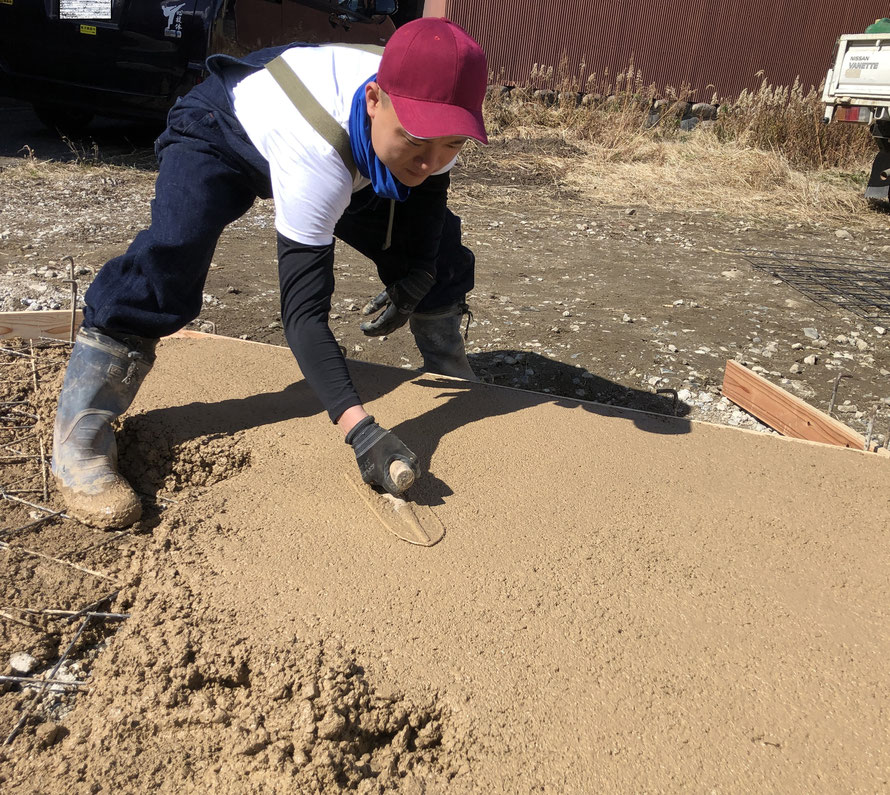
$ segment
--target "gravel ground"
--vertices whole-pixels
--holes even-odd
[[[864,260],[890,282],[886,261],[890,240],[879,215],[851,217],[848,225],[783,218],[736,217],[713,212],[598,203],[591,191],[573,187],[572,168],[578,150],[554,144],[552,157],[515,161],[526,154],[521,142],[502,141],[490,147],[490,158],[456,170],[451,204],[463,219],[465,241],[477,254],[477,284],[469,299],[473,312],[468,347],[474,366],[493,383],[668,413],[675,410],[672,397],[656,390],[676,390],[678,415],[761,430],[765,427],[719,395],[725,361],[733,358],[822,410],[826,410],[838,375],[844,374],[833,414],[863,434],[874,413],[877,439],[886,441],[890,419],[890,317],[865,318],[831,304],[821,306],[769,273],[753,269],[745,252],[787,252],[801,259],[836,257],[843,267]],[[67,256],[72,257],[80,297],[103,262],[120,252],[147,222],[154,175],[150,148],[108,144],[113,132],[101,131],[108,160],[136,165],[111,168],[81,145],[63,165],[38,156],[4,158],[0,204],[0,311],[54,309],[70,306]],[[262,201],[223,234],[205,288],[203,313],[192,327],[269,343],[285,344],[279,316],[272,204]],[[421,362],[407,330],[383,339],[367,339],[358,329],[359,309],[380,287],[370,262],[342,245],[338,253],[331,327],[351,358],[412,368]]]

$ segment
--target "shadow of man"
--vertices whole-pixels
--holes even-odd
[[[507,414],[538,405],[551,404],[572,409],[581,408],[596,415],[632,421],[639,430],[660,434],[688,434],[691,423],[674,414],[687,414],[688,406],[661,395],[629,388],[583,370],[539,355],[515,351],[500,351],[501,359],[522,359],[525,368],[547,375],[548,383],[572,384],[583,375],[593,394],[608,396],[613,405],[497,384],[475,383],[415,371],[351,361],[347,363],[364,399],[369,402],[392,391],[407,381],[438,390],[436,407],[391,428],[419,457],[424,474],[411,489],[410,498],[420,504],[437,505],[453,493],[448,484],[429,472],[429,465],[442,439],[453,430],[490,417]],[[323,409],[306,382],[301,380],[273,393],[263,393],[214,402],[196,402],[153,410],[125,419],[122,437],[150,437],[152,444],[167,450],[190,440],[227,437],[249,428],[319,415]],[[122,445],[121,470],[125,477],[138,477],[145,451],[142,444]],[[146,482],[142,489],[154,497],[160,484],[156,475],[151,489]],[[164,471],[172,467],[172,460],[165,462]]]
[[[631,421],[641,431],[659,434],[684,434],[690,432],[691,423],[681,417],[689,412],[689,406],[676,398],[624,386],[576,367],[537,354],[515,351],[498,351],[488,355],[500,359],[524,361],[523,370],[534,369],[539,378],[567,390],[582,378],[588,392],[611,402],[607,404],[499,384],[475,383],[429,374],[418,375],[413,371],[391,369],[380,378],[375,377],[382,368],[364,370],[362,365],[356,366],[356,374],[363,383],[368,382],[362,393],[377,392],[376,397],[395,388],[401,382],[412,379],[414,384],[440,390],[436,397],[440,401],[435,408],[398,424],[391,429],[419,458],[425,473],[410,490],[410,498],[419,504],[437,505],[453,493],[449,486],[429,472],[429,465],[441,440],[453,430],[490,417],[511,413],[535,406],[549,404],[572,409],[580,408],[600,416]],[[499,376],[489,370],[489,377],[496,381]]]

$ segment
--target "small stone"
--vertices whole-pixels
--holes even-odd
[[[65,728],[53,722],[47,722],[39,725],[35,731],[35,735],[38,742],[41,746],[46,747],[54,745],[66,736],[68,732]]]
[[[843,335],[837,335],[834,339],[834,341],[840,344],[844,344],[848,343],[849,339],[847,336]]]
[[[803,331],[804,334],[807,338],[815,340],[819,338],[819,333],[817,329],[813,328],[804,328]]]
[[[622,322],[625,323],[631,323],[634,321],[633,320],[629,315],[625,313],[622,318]]]
[[[236,749],[236,753],[246,756],[254,756],[264,749],[270,744],[271,740],[269,733],[265,729],[261,729],[257,734],[247,739],[241,747]]]
[[[793,363],[789,369],[789,372],[793,374],[798,374],[802,372],[803,369],[800,363]]]
[[[635,215],[636,211],[634,208],[627,208],[625,211],[625,215],[630,216],[631,216]]]
[[[301,696],[305,699],[314,699],[318,697],[319,693],[319,689],[317,683],[314,681],[310,681],[303,685],[300,692]]]
[[[791,344],[791,348],[794,350],[800,350],[804,347],[802,343],[796,343],[798,342]]]
[[[38,666],[38,662],[33,656],[26,652],[18,652],[10,656],[9,661],[9,665],[15,675],[28,675],[34,671]]]
[[[354,303],[350,303],[346,307],[348,311],[358,311],[359,307]]]
[[[229,294],[236,294],[234,295],[240,294],[240,290],[232,285],[228,285],[226,289],[226,293]]]
[[[339,737],[346,725],[346,719],[341,715],[334,711],[329,711],[319,723],[317,727],[319,736],[323,739],[333,739]]]
[[[861,338],[856,340],[856,348],[860,351],[864,351],[868,350],[869,346],[867,342]]]
[[[838,239],[845,240],[852,240],[853,236],[848,230],[844,229],[836,230],[835,235]]]
[[[818,357],[814,355],[810,355],[804,358],[804,364],[811,365],[816,365],[818,361]]]
[[[875,326],[874,329],[875,333],[879,335],[879,336],[883,336],[886,332],[886,328],[881,326]]]

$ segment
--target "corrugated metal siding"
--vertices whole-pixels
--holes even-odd
[[[783,2],[764,0],[723,0],[719,2],[658,0],[643,3],[626,0],[514,0],[506,3],[489,0],[427,0],[426,15],[444,15],[466,28],[485,48],[495,83],[527,85],[535,64],[557,67],[564,55],[576,89],[602,92],[606,87],[599,82],[606,72],[612,80],[632,62],[647,85],[654,82],[662,93],[666,85],[689,84],[695,91],[694,99],[708,101],[715,92],[721,97],[735,97],[743,88],[755,88],[761,83],[756,73],[761,70],[772,85],[789,85],[798,75],[805,87],[820,84],[831,62],[835,41],[842,33],[857,33],[890,11],[885,2],[822,0]],[[537,87],[560,88],[555,78],[535,81]],[[596,74],[598,85],[583,86],[590,74]]]

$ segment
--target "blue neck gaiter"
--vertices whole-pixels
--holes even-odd
[[[348,129],[352,153],[355,164],[362,176],[369,179],[376,195],[385,198],[403,201],[409,196],[410,188],[399,182],[379,159],[373,149],[371,142],[371,122],[366,110],[365,85],[377,78],[375,74],[360,84],[353,98]]]

